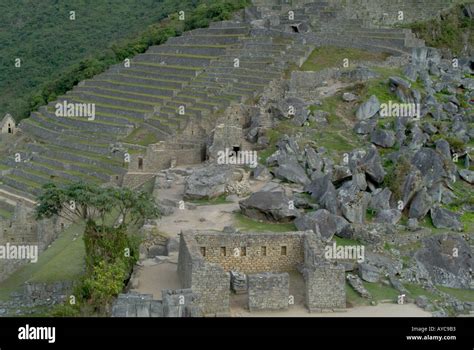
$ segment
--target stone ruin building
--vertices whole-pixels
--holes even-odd
[[[346,308],[345,280],[344,267],[324,258],[324,243],[311,231],[306,232],[266,233],[252,233],[204,231],[187,231],[181,233],[177,273],[183,290],[163,290],[163,301],[152,300],[151,296],[132,294],[121,295],[114,306],[113,315],[118,316],[228,316],[230,311],[230,300],[233,294],[247,294],[246,308],[251,312],[264,310],[269,311],[286,310],[292,305],[291,284],[290,274],[298,274],[304,281],[304,305],[309,312],[334,311]],[[176,306],[181,306],[180,311],[176,311]]]

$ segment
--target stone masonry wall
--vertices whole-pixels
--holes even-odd
[[[200,307],[203,314],[209,314],[228,313],[229,309],[230,287],[230,275],[222,269],[219,265],[206,262],[200,253],[193,236],[182,232],[180,242],[178,265],[178,274],[183,288],[191,288],[197,297],[196,304]]]
[[[250,311],[263,310],[283,310],[288,308],[289,300],[289,277],[288,273],[275,274],[271,273],[264,273],[260,274],[248,275],[248,306]]]
[[[304,233],[283,233],[279,234],[271,233],[233,233],[229,234],[215,233],[199,233],[195,237],[201,253],[206,261],[218,264],[226,271],[237,271],[245,273],[255,273],[268,271],[273,272],[295,271],[298,265],[303,263],[304,256],[303,251]]]
[[[345,281],[345,271],[343,266],[320,265],[313,268],[305,269],[304,273],[306,288],[306,305],[310,312],[317,312],[328,309],[344,309],[346,306]]]
[[[128,170],[130,172],[155,172],[176,166],[185,165],[200,164],[204,158],[205,150],[199,144],[187,143],[168,144],[163,142],[163,143],[154,144],[149,146],[144,154],[133,154],[132,153]],[[140,159],[142,159],[140,168]]]

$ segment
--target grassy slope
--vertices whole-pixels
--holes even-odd
[[[420,22],[410,25],[411,28],[419,38],[425,40],[427,46],[442,48],[450,48],[454,54],[458,54],[462,53],[465,45],[468,44],[472,49],[474,46],[474,21],[464,16],[462,11],[463,5],[457,5],[450,10],[442,14],[440,18],[424,22]]]
[[[0,284],[0,300],[8,299],[11,292],[19,290],[25,282],[50,282],[66,280],[73,281],[77,280],[81,275],[83,270],[84,254],[84,244],[82,239],[83,225],[72,225],[59,236],[45,252],[41,254],[37,263],[26,265]]]

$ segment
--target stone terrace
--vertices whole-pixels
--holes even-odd
[[[424,42],[416,38],[409,29],[393,28],[394,25],[401,25],[432,18],[442,10],[451,6],[458,1],[450,0],[411,0],[399,1],[367,0],[316,0],[312,1],[304,0],[254,0],[254,6],[246,11],[249,15],[259,17],[269,17],[277,15],[280,19],[273,25],[274,29],[292,32],[297,24],[304,22],[312,27],[313,33],[306,35],[308,42],[318,45],[331,45],[345,47],[350,47],[399,55],[411,52],[412,48],[424,46]],[[403,12],[404,20],[398,21],[399,10]],[[289,11],[293,12],[295,18],[289,19]]]
[[[174,140],[179,142],[181,133],[190,123],[212,125],[213,116],[235,102],[239,102],[255,96],[272,80],[281,76],[289,64],[300,63],[311,53],[311,47],[303,45],[291,39],[251,35],[250,26],[242,22],[225,21],[212,24],[210,28],[186,32],[183,36],[169,39],[165,45],[151,47],[148,51],[133,58],[129,67],[119,64],[89,80],[83,81],[71,91],[33,113],[30,118],[23,120],[20,126],[23,131],[32,137],[33,141],[17,152],[21,155],[21,162],[16,162],[13,154],[0,163],[0,215],[7,217],[16,203],[21,201],[32,207],[42,185],[51,181],[63,184],[79,180],[97,183],[120,183],[127,170],[123,155],[144,147],[122,141],[136,129],[142,128],[155,135],[158,141]],[[64,101],[71,103],[82,103],[95,104],[96,115],[94,120],[78,117],[56,117],[55,104]],[[205,127],[200,134],[193,134],[196,142],[201,142],[205,136]],[[181,136],[188,142],[193,142],[193,137]],[[185,115],[179,113],[181,107],[185,107]]]

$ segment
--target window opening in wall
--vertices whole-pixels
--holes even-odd
[[[202,256],[206,256],[206,248],[204,247],[200,247],[200,251]]]
[[[281,246],[281,254],[282,256],[286,256],[287,254],[287,247],[285,246]]]
[[[267,254],[266,246],[262,246],[261,249],[261,254],[262,256],[266,256]]]
[[[144,158],[140,157],[138,159],[138,166],[139,170],[143,170],[143,159]]]
[[[220,255],[222,256],[226,256],[226,247],[221,247],[220,250]]]
[[[233,155],[234,153],[237,157],[239,154],[240,150],[240,146],[233,146]]]
[[[240,253],[241,256],[246,256],[246,247],[241,247],[240,251],[241,255]]]

